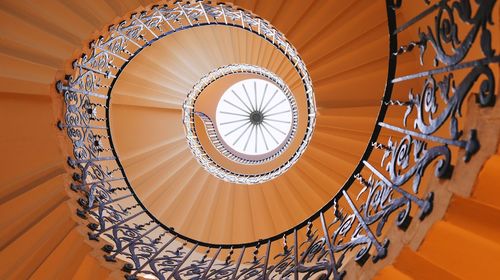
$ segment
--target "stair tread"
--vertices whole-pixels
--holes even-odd
[[[72,215],[67,204],[63,202],[55,209],[27,231],[12,242],[0,253],[0,258],[4,263],[0,268],[0,279],[24,279],[31,275],[37,267],[41,264],[76,225],[70,216]]]
[[[92,249],[89,244],[84,243],[84,237],[75,226],[71,231],[64,239],[44,261],[38,268],[31,277],[35,279],[69,279],[73,276],[83,261],[85,257]]]
[[[67,199],[64,189],[64,176],[63,174],[52,177],[26,192],[0,205],[0,213],[5,213],[0,216],[0,224],[5,225],[0,228],[0,236],[2,236],[0,243],[0,249],[4,247],[28,230],[52,211],[60,204]]]
[[[412,250],[408,247],[404,247],[393,264],[394,268],[414,279],[423,279],[432,275],[437,279],[459,279],[454,273],[453,271],[446,270],[445,268],[441,267],[439,263],[434,262],[426,258],[420,254]]]
[[[420,255],[429,261],[438,265],[447,271],[451,271],[456,275],[460,275],[461,278],[475,279],[477,277],[476,270],[480,270],[483,275],[494,275],[499,272],[500,264],[500,258],[497,257],[500,253],[500,246],[496,243],[489,240],[483,237],[480,232],[473,232],[444,221],[439,221],[430,229],[424,241],[418,251]]]

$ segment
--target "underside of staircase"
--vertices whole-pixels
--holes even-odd
[[[299,224],[328,202],[338,189],[332,186],[340,185],[349,177],[369,139],[380,104],[387,74],[387,20],[384,1],[344,1],[310,0],[248,1],[240,0],[233,3],[266,19],[283,32],[298,50],[308,67],[314,82],[319,115],[314,137],[301,162],[284,177],[270,182],[266,193],[241,188],[219,180],[205,172],[194,160],[182,162],[190,153],[184,145],[183,132],[179,126],[171,138],[149,150],[130,152],[127,159],[138,181],[146,181],[151,174],[174,171],[181,168],[187,169],[183,182],[164,177],[165,182],[189,186],[167,205],[153,203],[163,189],[160,185],[148,194],[152,207],[164,210],[157,215],[174,222],[176,227],[209,242],[224,240],[235,243],[263,239],[288,229],[290,224]],[[89,240],[87,222],[76,215],[80,195],[70,189],[75,171],[67,163],[67,156],[73,153],[67,137],[56,125],[64,116],[64,102],[55,84],[73,69],[71,63],[89,48],[88,43],[106,31],[109,25],[119,23],[124,16],[150,8],[156,1],[145,0],[31,1],[2,0],[0,4],[0,120],[3,130],[0,137],[1,151],[0,192],[0,279],[124,279],[124,261],[106,262],[102,248],[107,242]],[[362,266],[352,260],[345,267],[354,271],[346,274],[346,279],[494,279],[500,271],[500,106],[480,108],[471,94],[466,101],[463,128],[476,128],[482,141],[480,151],[467,163],[462,160],[463,150],[456,152],[459,156],[450,180],[432,178],[425,182],[436,198],[432,215],[421,222],[412,223],[405,232],[395,227],[388,233],[393,235],[387,257],[377,262],[368,261]],[[117,98],[117,115],[123,112],[167,120],[175,113],[150,100],[128,97],[125,89],[124,97]],[[418,52],[399,58],[403,69],[411,69]],[[147,81],[149,75],[139,67],[130,74],[137,83]],[[334,96],[329,92],[345,92],[359,84],[360,91],[352,102],[349,95]],[[232,216],[232,208],[237,213],[252,213],[244,219],[251,226],[239,225],[237,215]],[[496,79],[496,93],[498,103],[499,65],[497,61],[492,66]],[[492,30],[493,47],[500,50],[498,30]],[[355,34],[351,32],[369,18],[372,23]],[[206,185],[227,186],[219,191],[202,189]],[[372,87],[381,88],[376,97],[364,92]],[[400,112],[388,112],[386,121],[397,119]],[[499,20],[499,6],[497,2],[493,19]],[[255,215],[266,217],[260,226]],[[403,11],[397,11],[406,19],[412,18]],[[324,51],[333,41],[336,45],[328,51]],[[175,65],[165,71],[176,72]],[[247,201],[235,205],[230,201]],[[209,199],[217,196],[218,204]],[[381,138],[388,139],[388,134],[382,133]],[[424,2],[410,5],[425,6]],[[191,81],[187,74],[181,78]],[[165,89],[158,84],[155,90]],[[180,213],[183,208],[192,210]],[[382,154],[373,157],[380,160]],[[327,180],[328,186],[320,185]],[[187,223],[197,219],[195,224]]]

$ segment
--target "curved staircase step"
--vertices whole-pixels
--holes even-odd
[[[12,242],[4,249],[0,252],[0,259],[3,260],[3,264],[0,268],[0,279],[26,279],[43,263],[75,227],[76,223],[68,214],[70,211],[68,204],[63,201],[59,206]]]

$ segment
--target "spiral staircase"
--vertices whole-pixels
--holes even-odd
[[[2,169],[0,173],[1,279],[372,279],[493,279],[500,271],[500,107],[497,100],[499,79],[499,5],[496,1],[420,0],[355,1],[299,0],[211,2],[207,1],[92,0],[88,1],[5,1],[0,2],[0,74],[2,125]],[[265,84],[282,91],[290,105],[290,125],[279,126],[282,112]],[[230,99],[221,94],[234,83],[259,80],[263,86],[249,84]],[[224,121],[235,126],[223,133],[222,115],[231,108],[236,118]],[[249,118],[247,126],[236,124],[244,112]],[[227,106],[219,111],[217,101]],[[227,134],[240,135],[229,141]]]

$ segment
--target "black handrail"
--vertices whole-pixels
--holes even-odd
[[[154,217],[139,200],[128,180],[113,145],[109,120],[109,109],[112,87],[127,64],[145,48],[169,34],[204,25],[221,24],[253,32],[272,44],[284,37],[262,20],[241,9],[237,10],[223,4],[214,6],[200,2],[158,7],[132,16],[130,21],[124,21],[110,30],[115,37],[102,38],[91,44],[92,53],[74,62],[75,76],[57,84],[58,91],[64,94],[66,105],[65,123],[59,122],[58,127],[66,130],[74,145],[74,159],[70,158],[67,163],[81,171],[72,177],[79,183],[72,185],[72,190],[83,193],[77,215],[91,218],[89,238],[96,240],[104,234],[111,243],[102,248],[110,255],[106,259],[113,262],[116,255],[131,261],[123,268],[133,280],[140,273],[151,274],[161,279],[168,273],[175,278],[187,277],[232,279],[245,275],[266,279],[271,275],[308,278],[320,272],[327,277],[341,278],[347,271],[340,269],[346,257],[353,252],[353,259],[362,266],[367,260],[370,252],[374,253],[373,262],[386,257],[389,238],[380,239],[383,228],[395,211],[396,225],[404,231],[411,222],[412,204],[419,209],[418,218],[423,220],[431,213],[434,197],[432,191],[422,196],[418,194],[422,178],[431,163],[436,162],[435,175],[446,180],[452,176],[452,153],[449,146],[456,146],[466,151],[464,161],[468,161],[480,148],[476,129],[463,133],[458,130],[458,115],[463,102],[473,86],[481,80],[477,101],[480,107],[495,106],[495,75],[488,65],[500,62],[500,57],[491,46],[491,17],[496,0],[486,0],[478,3],[474,15],[470,8],[470,1],[437,1],[419,14],[397,28],[395,11],[403,5],[403,0],[386,0],[389,50],[386,86],[372,135],[358,164],[337,194],[318,211],[297,225],[274,236],[253,242],[237,244],[215,244],[199,241],[180,234]],[[429,51],[428,44],[434,51],[435,59],[446,66],[395,79],[397,57],[413,51],[418,47],[422,56]],[[407,101],[391,100],[394,84],[417,78],[425,78],[421,93],[411,93]],[[401,121],[405,127],[408,115],[416,112],[414,129],[409,129],[385,123],[385,115],[391,106],[404,106],[407,110]],[[435,25],[418,32],[418,40],[398,43],[397,35],[434,13]],[[102,159],[115,161],[128,187],[119,187],[111,176],[114,171],[105,170],[100,164]],[[470,29],[465,40],[459,40],[446,26],[458,27],[457,20],[465,21]],[[377,170],[368,160],[375,149],[382,151],[384,171]],[[201,259],[189,265],[184,265],[195,248],[208,248]],[[125,62],[119,68],[110,62],[100,64],[103,54],[118,57]],[[382,128],[395,135],[384,145],[378,142]],[[88,76],[111,79],[110,84],[87,84]],[[450,124],[450,138],[433,135],[445,124]],[[118,202],[131,193],[137,203],[123,208]],[[481,47],[483,57],[468,58],[469,51],[475,44]],[[147,222],[132,226],[128,221],[144,214],[149,218]],[[133,53],[115,41],[118,38],[138,47]],[[470,69],[463,79],[457,81],[452,71]],[[355,182],[364,188],[357,196],[348,192]],[[110,148],[104,148],[101,139],[103,129],[107,132]],[[162,24],[173,29],[157,35],[153,30]],[[282,238],[282,252],[272,252],[272,246]],[[291,59],[290,51],[296,51],[278,44],[277,48]],[[254,247],[253,260],[246,262],[245,253]],[[105,105],[92,103],[89,96],[105,100]],[[97,107],[105,109],[105,119],[96,116]],[[296,71],[308,71],[297,60]],[[442,99],[443,107],[438,114],[438,97]],[[442,46],[453,44],[452,54]],[[223,250],[227,255],[225,260],[217,259]],[[288,246],[287,237],[295,239],[293,245]],[[266,244],[265,256],[258,250]],[[217,249],[215,256],[210,257],[210,249]],[[106,128],[97,124],[106,121]],[[110,151],[114,157],[109,157],[105,151]],[[128,54],[127,58],[121,57],[122,52]],[[457,12],[458,18],[449,15]],[[241,252],[234,256],[234,249]],[[181,25],[186,20],[190,25]]]

